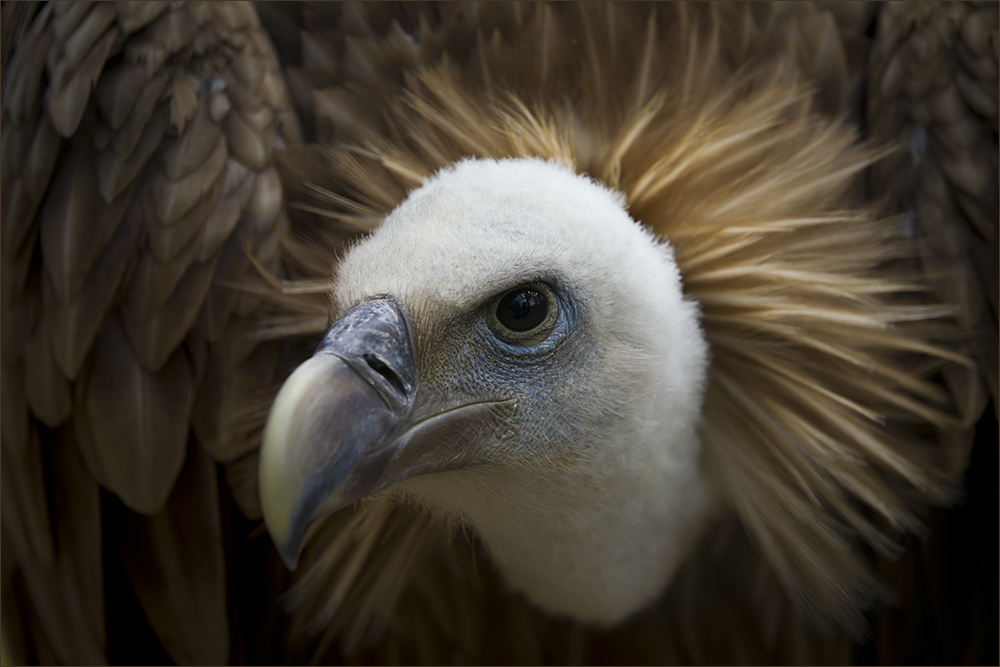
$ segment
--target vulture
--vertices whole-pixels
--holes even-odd
[[[994,3],[203,3],[199,2],[5,2],[2,9],[2,370],[2,622],[5,663],[997,663],[998,6]]]

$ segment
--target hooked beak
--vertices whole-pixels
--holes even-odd
[[[374,492],[415,475],[454,469],[472,463],[478,450],[473,444],[477,433],[502,426],[510,406],[497,399],[454,404],[418,392],[411,340],[404,314],[391,299],[379,298],[359,303],[332,326],[312,358],[303,363],[289,376],[273,403],[263,434],[260,465],[260,493],[264,522],[287,568],[295,569],[307,526],[311,520],[333,513]]]

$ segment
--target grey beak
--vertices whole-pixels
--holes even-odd
[[[334,512],[378,490],[417,475],[460,468],[480,460],[484,450],[509,434],[509,418],[515,404],[501,397],[442,398],[418,388],[411,337],[403,309],[389,298],[376,298],[355,306],[333,325],[314,355],[291,374],[275,399],[263,435],[259,473],[261,501],[265,524],[287,567],[295,569],[309,521]]]
[[[311,518],[333,512],[378,489],[396,449],[390,445],[409,419],[416,390],[412,351],[404,316],[398,307],[389,299],[377,299],[357,304],[332,326],[312,358],[294,370],[276,397],[264,431],[260,467],[260,489],[264,520],[287,567],[295,569],[306,527]]]

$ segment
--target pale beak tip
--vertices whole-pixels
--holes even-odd
[[[297,567],[300,555],[300,550],[290,545],[280,545],[276,543],[275,545],[284,564],[289,571],[295,571]]]
[[[303,544],[304,530],[301,526],[298,531],[292,526],[285,524],[276,530],[274,525],[268,525],[267,517],[265,517],[265,523],[271,536],[272,542],[282,561],[289,571],[294,571],[298,564]]]

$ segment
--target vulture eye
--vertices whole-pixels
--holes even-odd
[[[540,284],[521,285],[501,295],[490,307],[488,321],[490,328],[497,337],[507,343],[520,346],[530,346],[541,342],[547,338],[553,327],[556,317],[556,301],[547,287]]]

